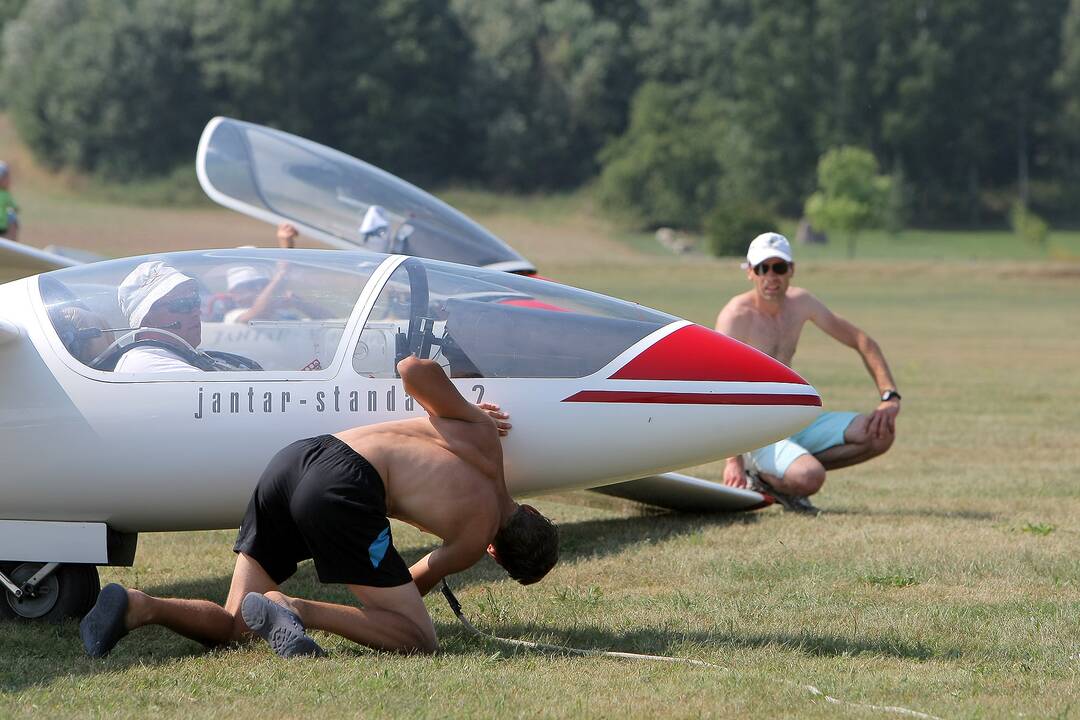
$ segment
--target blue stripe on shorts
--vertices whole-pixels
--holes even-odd
[[[390,544],[390,528],[386,527],[369,546],[369,557],[373,567],[377,568],[383,559]]]

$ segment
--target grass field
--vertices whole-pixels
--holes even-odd
[[[404,657],[369,651],[323,635],[330,659],[285,663],[261,645],[212,652],[155,628],[130,636],[103,662],[85,658],[74,626],[0,625],[0,717],[613,717],[891,717],[880,710],[828,703],[800,687],[809,684],[845,701],[910,708],[941,717],[1080,717],[1080,266],[1075,238],[1058,236],[1043,258],[1005,234],[939,235],[889,252],[890,238],[868,238],[855,261],[801,251],[796,280],[873,335],[883,346],[905,398],[893,451],[865,465],[832,473],[817,501],[828,512],[815,519],[789,516],[776,508],[730,518],[663,514],[585,492],[554,496],[535,503],[563,528],[563,561],[543,584],[519,588],[488,560],[453,580],[467,613],[479,627],[504,636],[584,647],[689,657],[721,665],[720,669],[514,651],[468,635],[436,594],[428,599],[443,645],[435,657]],[[504,199],[460,191],[451,197],[537,262],[545,275],[657,307],[710,326],[720,304],[747,284],[735,261],[647,252],[594,215],[583,198]],[[81,227],[103,232],[67,243],[112,254],[270,239],[270,229],[210,208],[154,210],[78,200],[18,155],[27,242],[42,245]],[[224,600],[232,561],[232,531],[143,535],[134,568],[104,568],[101,576],[158,594]],[[821,392],[829,409],[872,409],[875,390],[857,356],[807,327],[794,364]],[[340,587],[319,587],[306,567],[284,590],[344,601]],[[398,545],[408,562],[430,549],[430,539],[406,527],[394,527]],[[721,462],[695,469],[704,477],[719,478]]]

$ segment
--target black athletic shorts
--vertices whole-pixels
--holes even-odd
[[[370,463],[342,441],[329,434],[292,443],[274,456],[261,477],[248,506],[233,550],[253,557],[279,585],[296,572],[298,561],[313,559],[319,579],[325,583],[342,583],[376,587],[392,587],[411,582],[411,574],[393,545],[389,521],[386,516],[385,489],[380,476]]]

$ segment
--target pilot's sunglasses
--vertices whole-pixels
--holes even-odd
[[[164,307],[169,311],[175,314],[187,314],[199,309],[201,302],[201,298],[197,295],[168,300],[163,303]]]
[[[764,262],[754,266],[754,273],[759,276],[764,276],[771,270],[777,275],[783,275],[787,274],[790,268],[790,264],[785,261],[778,261],[770,264]]]

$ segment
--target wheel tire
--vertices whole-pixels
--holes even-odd
[[[0,599],[0,618],[19,621],[34,621],[59,622],[69,618],[81,618],[93,605],[100,590],[100,582],[97,567],[93,565],[65,564],[60,566],[40,584],[37,597],[18,600],[9,592],[4,590]],[[9,563],[0,567],[6,576],[17,584],[23,583],[42,567],[44,563]]]

